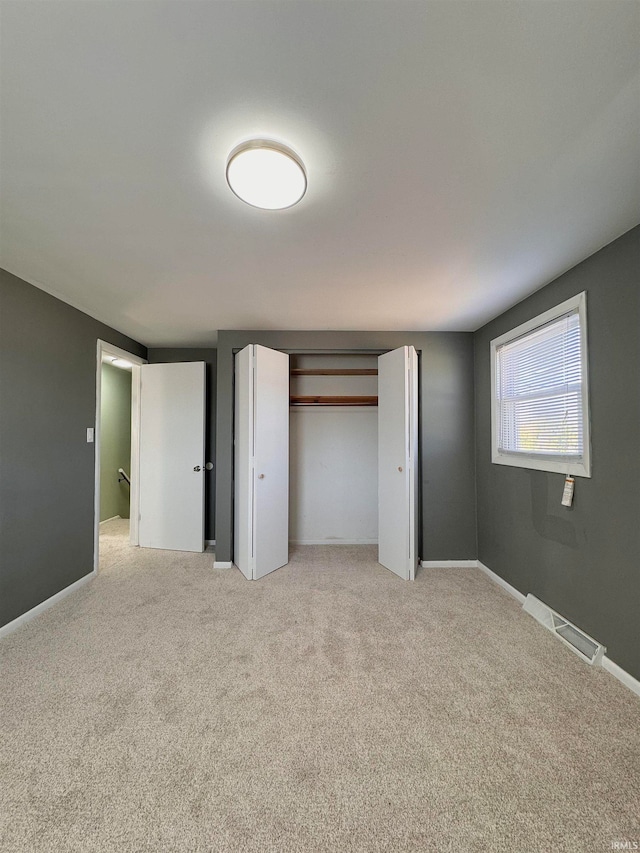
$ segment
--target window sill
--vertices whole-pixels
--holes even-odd
[[[590,465],[586,464],[584,459],[580,460],[572,459],[546,459],[538,457],[532,457],[500,454],[494,451],[492,455],[492,463],[502,465],[540,471],[591,478]]]

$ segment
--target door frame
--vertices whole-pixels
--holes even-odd
[[[96,407],[94,435],[94,572],[99,571],[100,494],[101,479],[100,450],[102,381],[102,356],[108,355],[124,359],[132,363],[131,400],[131,437],[130,536],[129,540],[131,545],[139,545],[139,470],[140,448],[140,421],[141,365],[146,364],[147,360],[103,340],[97,339],[96,385]]]

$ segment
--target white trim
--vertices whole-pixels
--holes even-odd
[[[233,567],[233,563],[230,561],[214,561],[213,567],[216,569],[229,569]]]
[[[591,477],[591,456],[588,359],[586,293],[584,291],[496,338],[490,342],[491,404],[491,445],[492,463],[502,465],[584,477]],[[496,396],[496,350],[503,344],[520,337],[566,314],[577,310],[580,320],[581,338],[583,437],[583,452],[580,458],[564,458],[558,457],[550,459],[535,455],[529,456],[523,453],[506,454],[498,451],[497,440],[498,402]]]
[[[450,560],[438,561],[422,560],[420,564],[422,568],[478,568],[478,560]]]
[[[378,539],[312,539],[310,540],[289,540],[289,545],[325,545],[329,546],[344,545],[378,545]]]
[[[146,360],[127,351],[107,341],[99,339],[97,342],[100,346],[100,354],[102,355],[106,354],[112,356],[131,362],[132,365],[136,365],[147,364]]]
[[[492,571],[479,560],[477,562],[478,568],[488,576],[492,581],[500,586],[522,604],[525,600],[526,596],[523,594],[501,577]]]
[[[96,576],[96,571],[94,570],[78,580],[5,625],[0,628],[0,638],[1,638],[11,633],[25,623],[31,620],[86,584]]]
[[[132,363],[132,394],[131,459],[130,516],[130,544],[138,546],[139,508],[139,436],[141,365],[147,363],[145,359],[128,352],[104,340],[97,339],[96,348],[97,357],[96,368],[96,397],[94,443],[94,573],[99,570],[100,491],[100,416],[102,385],[102,355],[107,354],[125,359]]]
[[[618,680],[635,694],[640,696],[640,682],[605,655],[602,658],[601,667]],[[493,581],[504,589],[522,604],[525,600],[525,596],[492,571],[480,561],[477,560],[478,568],[488,576]]]
[[[548,459],[518,454],[503,454],[492,448],[492,463],[494,464],[533,470],[538,470],[552,473],[589,478],[591,474],[586,472],[591,470],[581,461],[577,458],[563,460],[559,458],[555,459]],[[585,453],[583,459],[589,454]]]
[[[114,516],[109,518],[101,521],[98,523],[101,525],[105,524],[111,521],[113,521],[121,518],[121,516],[120,515],[116,515]]]
[[[141,411],[141,386],[142,380],[141,367],[147,361],[141,361],[141,365],[134,362],[132,371],[131,430],[131,459],[130,482],[130,532],[129,540],[131,546],[139,546],[140,496],[140,433]]]
[[[602,668],[606,670],[634,693],[640,697],[640,682],[605,655],[602,659]]]
[[[591,666],[600,666],[606,649],[603,644],[596,640],[576,625],[535,596],[529,592],[522,607],[524,611],[555,636],[574,653]],[[570,628],[577,634],[591,643],[594,648],[591,656],[567,639],[562,632],[566,628]]]
[[[210,540],[205,540],[205,547],[215,546],[216,544],[216,540],[214,539]]]

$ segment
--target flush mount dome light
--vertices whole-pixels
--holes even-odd
[[[304,195],[307,187],[306,172],[300,159],[291,149],[279,143],[265,140],[252,140],[236,147],[229,155],[226,172],[228,184],[235,195],[248,204],[258,208],[273,210],[284,209],[292,206],[299,202]]]

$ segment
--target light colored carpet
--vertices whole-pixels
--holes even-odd
[[[607,851],[614,841],[640,840],[640,701],[604,671],[591,669],[525,615],[514,601],[476,569],[422,570],[414,584],[402,582],[377,564],[371,547],[297,547],[288,566],[253,584],[234,570],[214,570],[211,556],[129,549],[115,521],[102,540],[103,570],[92,583],[2,641],[2,746],[0,770],[1,851],[402,851]]]

